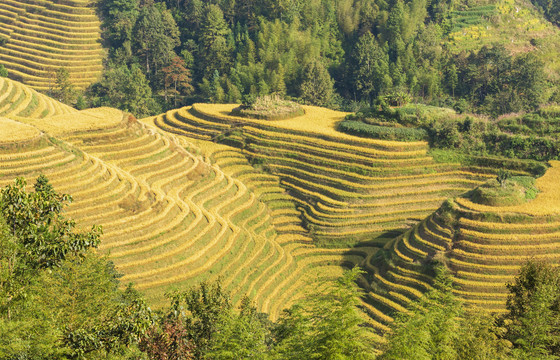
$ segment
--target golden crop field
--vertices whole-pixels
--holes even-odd
[[[457,197],[450,202],[450,207],[445,205],[424,221],[419,224],[392,243],[391,262],[385,265],[379,265],[386,270],[377,274],[372,285],[386,289],[389,300],[398,303],[403,300],[402,295],[409,295],[410,291],[388,283],[398,280],[401,285],[409,284],[417,286],[422,283],[429,285],[432,280],[423,273],[422,264],[437,256],[449,266],[456,288],[454,292],[463,299],[468,306],[477,307],[486,311],[499,313],[505,311],[506,283],[512,281],[522,263],[530,258],[556,264],[560,263],[560,239],[558,221],[560,214],[560,199],[557,189],[557,181],[560,170],[560,161],[550,161],[551,168],[536,183],[540,191],[536,198],[521,206],[489,206],[477,204],[464,197]],[[370,305],[379,309],[385,309],[388,302],[378,300]],[[389,289],[401,295],[390,294]],[[521,219],[524,223],[515,223]]]
[[[75,112],[76,110],[51,98],[40,93],[28,86],[16,81],[11,80],[7,78],[0,77],[0,116],[16,118],[24,118],[41,119],[50,116]]]
[[[108,255],[122,274],[122,283],[133,282],[155,308],[165,303],[164,292],[204,280],[221,278],[225,287],[233,292],[235,302],[248,294],[260,309],[275,319],[285,307],[339,275],[343,269],[358,265],[368,272],[362,281],[370,282],[362,307],[371,325],[381,333],[387,330],[393,311],[404,311],[409,303],[431,288],[432,274],[424,270],[432,258],[445,258],[455,277],[456,293],[470,306],[483,307],[489,311],[503,312],[505,289],[502,285],[513,277],[518,267],[529,256],[555,262],[559,261],[560,205],[554,182],[560,170],[560,162],[552,162],[550,171],[536,182],[541,191],[537,198],[521,207],[486,207],[457,196],[494,176],[488,169],[435,162],[427,153],[427,143],[370,141],[348,135],[337,137],[336,124],[345,114],[309,106],[298,120],[265,121],[235,118],[224,113],[233,106],[198,104],[138,121],[116,109],[104,108],[75,111],[16,82],[1,79],[0,107],[7,111],[0,121],[0,187],[23,175],[31,183],[38,174],[46,174],[57,191],[71,194],[75,200],[66,212],[84,228],[97,224],[104,226],[99,251]],[[517,214],[531,218],[523,223],[510,223]],[[532,237],[530,223],[542,224]],[[455,199],[440,207],[447,198]]]
[[[84,229],[96,223],[103,226],[103,236],[99,251],[108,254],[123,275],[122,282],[133,282],[155,308],[165,301],[163,294],[168,290],[196,283],[203,280],[221,278],[225,286],[233,292],[235,302],[248,293],[254,298],[258,307],[275,317],[287,306],[320,283],[339,276],[343,268],[361,262],[375,247],[347,254],[348,249],[321,249],[314,246],[307,230],[303,228],[294,199],[282,188],[278,176],[257,172],[240,150],[216,143],[195,141],[164,133],[136,121],[115,109],[99,108],[35,119],[16,116],[12,119],[0,118],[0,185],[4,186],[19,176],[25,176],[30,184],[38,174],[46,174],[57,191],[72,194],[74,201],[66,212]]]
[[[21,143],[31,141],[41,136],[41,132],[36,128],[11,119],[5,118],[0,117],[0,129],[2,129],[0,132],[0,146],[3,146],[15,143]]]
[[[35,89],[45,91],[53,87],[55,73],[59,68],[63,67],[69,71],[72,83],[79,88],[85,88],[100,76],[102,69],[102,60],[104,56],[100,41],[100,22],[93,8],[86,2],[78,0],[70,0],[63,3],[51,0],[35,0],[31,1],[9,0],[2,0],[0,4],[0,34],[6,39],[6,43],[0,48],[0,61],[9,71],[14,76]]]
[[[457,164],[439,164],[427,155],[428,145],[424,142],[409,142],[387,141],[360,138],[338,132],[336,126],[346,113],[310,106],[304,107],[305,115],[286,120],[272,121],[247,119],[228,115],[236,105],[196,104],[191,107],[170,111],[165,114],[143,120],[163,130],[202,143],[210,139],[222,141],[240,149],[243,155],[271,174],[278,176],[283,187],[288,189],[303,212],[304,227],[312,234],[334,244],[342,242],[356,242],[377,237],[389,230],[404,230],[411,222],[415,223],[435,210],[444,199],[471,189],[492,176],[487,169],[463,168]]]

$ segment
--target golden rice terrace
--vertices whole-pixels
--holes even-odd
[[[103,52],[100,41],[100,22],[89,0],[1,0],[0,5],[0,39],[3,43],[0,47],[0,62],[8,69],[11,78],[21,81],[35,89],[43,91],[51,89],[54,85],[55,72],[62,67],[68,70],[72,84],[79,88],[84,88],[98,79],[102,70]]]
[[[536,184],[540,192],[534,200],[518,206],[485,206],[462,194],[495,177],[494,169],[437,162],[429,155],[426,142],[393,142],[354,137],[334,130],[346,114],[317,107],[304,107],[305,114],[288,120],[269,121],[236,117],[229,114],[236,105],[197,104],[140,120],[111,107],[78,111],[37,93],[21,83],[0,78],[0,171],[0,187],[10,183],[19,175],[31,179],[45,173],[57,191],[70,194],[75,199],[66,213],[85,229],[95,223],[104,226],[100,251],[108,255],[122,274],[123,285],[132,281],[154,307],[163,305],[165,291],[219,277],[238,303],[244,295],[249,295],[261,310],[275,316],[305,293],[319,290],[321,284],[339,276],[344,269],[359,265],[368,272],[359,282],[366,291],[362,305],[372,326],[382,333],[397,311],[405,311],[407,304],[432,286],[431,261],[445,262],[452,271],[457,293],[468,304],[498,313],[504,309],[506,290],[503,285],[512,278],[521,263],[531,257],[559,262],[560,196],[557,191],[560,166],[557,162]]]

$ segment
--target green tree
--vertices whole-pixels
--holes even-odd
[[[244,298],[241,303],[239,312],[230,311],[226,311],[221,314],[222,318],[218,322],[218,326],[212,337],[211,344],[205,358],[216,360],[225,360],[248,359],[263,360],[268,358],[268,353],[267,340],[270,336],[269,323],[268,319],[264,317],[265,314],[258,313],[256,309],[250,302],[249,298]]]
[[[357,267],[348,272],[333,285],[320,294],[305,299],[292,307],[282,315],[275,333],[277,340],[276,348],[273,352],[273,358],[282,359],[295,359],[350,360],[373,359],[373,353],[366,328],[361,326],[363,320],[356,309],[360,302],[361,293],[355,283],[357,279],[363,272]]]
[[[38,269],[56,267],[70,254],[78,255],[82,254],[90,248],[98,246],[101,227],[94,226],[90,232],[80,233],[74,233],[75,222],[64,217],[62,213],[63,207],[73,199],[68,195],[56,193],[46,177],[42,175],[37,178],[34,188],[35,192],[29,193],[25,190],[26,182],[23,178],[17,178],[14,185],[9,185],[0,191],[0,213],[4,218],[12,236],[17,237],[25,249],[25,253],[17,255],[26,261],[26,266]]]
[[[133,64],[130,68],[124,64],[120,66],[109,66],[110,69],[104,72],[103,77],[99,83],[92,85],[88,91],[88,96],[92,106],[109,106],[133,113],[137,117],[143,117],[155,114],[160,112],[159,106],[153,98],[149,82],[139,66]]]
[[[524,109],[529,111],[537,109],[539,105],[547,101],[547,78],[544,69],[544,62],[540,59],[534,53],[530,52],[519,56],[514,59],[512,67],[512,87],[514,87],[519,98],[523,100],[523,105]]]
[[[326,107],[332,105],[333,96],[334,94],[334,83],[328,71],[325,67],[319,60],[315,60],[308,63],[303,69],[303,79],[300,86],[300,96],[305,102],[314,105]]]
[[[149,75],[153,72],[156,76],[159,69],[170,62],[176,55],[174,49],[180,44],[179,37],[179,30],[175,21],[171,13],[166,8],[164,3],[153,3],[142,7],[138,16],[134,29],[134,33],[135,47],[138,53],[143,57],[145,65],[145,73]]]
[[[216,70],[223,74],[227,71],[230,63],[231,53],[231,48],[228,43],[227,39],[231,32],[224,19],[223,13],[219,6],[210,3],[206,8],[204,20],[202,24],[201,35],[201,40],[202,52],[204,59],[204,74],[209,75]]]
[[[8,77],[9,74],[8,71],[3,64],[0,64],[0,77]]]
[[[72,199],[67,195],[56,193],[45,177],[39,176],[32,192],[25,191],[25,181],[19,177],[15,183],[4,188],[0,194],[0,358],[39,359],[97,358],[115,353],[130,354],[135,352],[134,345],[151,322],[151,313],[135,292],[130,289],[123,293],[119,290],[118,276],[112,264],[88,250],[98,245],[101,230],[94,226],[90,232],[74,232],[75,223],[61,215],[65,205]]]
[[[508,180],[511,178],[511,172],[507,170],[501,169],[498,172],[496,179],[502,188],[505,188]]]
[[[507,345],[497,335],[497,330],[490,319],[467,313],[460,302],[452,293],[452,283],[446,268],[442,266],[437,266],[434,288],[410,306],[407,312],[399,314],[394,322],[382,355],[378,358],[383,360],[412,359],[450,359],[503,359],[507,357]]]
[[[208,283],[210,282],[203,282],[197,286],[183,291],[176,291],[167,295],[171,301],[171,305],[168,311],[168,317],[173,316],[178,316],[183,323],[187,333],[187,337],[193,348],[193,354],[195,359],[202,359],[211,346],[213,337],[218,329],[223,325],[223,321],[232,309],[230,298],[230,294],[223,290],[220,282]]]
[[[514,344],[514,353],[518,358],[533,359],[557,359],[560,355],[560,271],[545,263],[530,261],[521,267],[519,274],[512,283],[506,285],[510,292],[506,304],[508,312],[504,317],[503,323],[507,331],[505,337]]]
[[[455,65],[456,64],[451,64],[451,66],[449,66],[447,76],[448,84],[452,91],[452,96],[455,97],[455,90],[458,84],[458,80],[457,69]]]
[[[70,80],[70,75],[67,69],[62,67],[56,71],[55,78],[55,95],[58,100],[66,104],[70,104],[71,103],[75,93],[75,89]]]
[[[387,55],[378,44],[374,36],[369,31],[359,38],[354,54],[355,60],[355,71],[354,75],[356,88],[361,94],[363,98],[367,99],[371,105],[374,98],[383,93],[393,85],[389,75],[389,60]]]
[[[131,59],[133,54],[132,49],[134,29],[139,13],[139,0],[101,0],[99,7],[103,16],[102,30],[103,30],[102,36],[105,44],[109,49],[110,57],[114,60],[118,59],[119,63],[128,63]]]

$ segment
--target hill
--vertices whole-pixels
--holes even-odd
[[[194,139],[222,141],[242,149],[243,153],[254,165],[280,177],[281,183],[295,199],[303,215],[304,224],[317,242],[330,246],[354,245],[362,241],[383,240],[417,222],[436,209],[443,200],[472,188],[491,177],[492,170],[482,167],[465,167],[457,163],[439,163],[427,154],[429,148],[427,142],[404,142],[367,139],[341,133],[335,130],[337,123],[343,119],[345,113],[314,107],[305,107],[306,115],[291,119],[278,121],[254,120],[228,115],[235,105],[218,105],[197,104],[176,110],[146,120],[166,131]]]
[[[24,1],[7,0],[0,2],[0,61],[9,71],[11,78],[21,81],[37,90],[45,91],[54,88],[54,74],[61,66],[69,71],[72,84],[78,88],[85,88],[100,76],[102,69],[103,52],[100,42],[100,22],[96,14],[96,10],[89,1],[81,0],[28,0]]]
[[[105,229],[99,250],[108,255],[122,274],[123,283],[133,282],[153,306],[162,306],[165,292],[204,280],[222,278],[225,288],[233,292],[236,303],[249,294],[259,309],[276,318],[282,309],[307,293],[320,291],[322,283],[338,277],[344,268],[360,265],[369,273],[359,281],[367,291],[363,305],[373,327],[383,332],[394,311],[403,311],[409,302],[431,287],[430,263],[435,260],[447,262],[459,287],[457,293],[469,303],[495,311],[503,309],[504,285],[528,254],[548,257],[555,246],[554,208],[546,204],[557,204],[549,182],[557,166],[536,182],[542,193],[529,203],[505,208],[474,203],[476,197],[456,197],[494,178],[497,168],[514,164],[511,160],[488,159],[488,167],[437,161],[428,154],[428,143],[374,140],[341,133],[335,130],[345,113],[305,105],[305,115],[279,121],[255,120],[228,115],[235,105],[196,104],[139,121],[118,109],[103,108],[57,113],[51,116],[1,118],[2,136],[0,143],[0,187],[12,182],[17,175],[32,178],[45,173],[58,192],[69,193],[74,199],[66,214],[85,228],[98,223]],[[524,247],[534,223],[546,223],[535,247]],[[11,106],[21,95],[5,99],[6,106],[15,110],[10,114],[38,114],[38,110]],[[27,87],[6,79],[3,86],[17,87],[22,94],[33,94]],[[50,98],[35,96],[38,101],[47,103]],[[519,166],[516,175],[528,174]]]
[[[146,296],[149,302],[156,307],[163,304],[166,291],[207,279],[222,278],[225,287],[234,292],[236,302],[245,294],[251,295],[260,309],[275,317],[284,308],[307,291],[314,291],[324,280],[338,277],[342,271],[341,265],[351,267],[368,257],[377,248],[358,248],[346,251],[315,248],[301,225],[290,196],[280,187],[278,178],[255,171],[240,153],[227,147],[208,143],[201,149],[188,142],[158,132],[127,117],[116,109],[100,108],[40,119],[19,119],[28,125],[8,119],[2,120],[2,129],[16,124],[14,132],[3,132],[0,153],[3,165],[0,171],[0,186],[8,185],[17,176],[32,178],[45,173],[57,191],[71,194],[74,199],[66,214],[85,228],[93,224],[102,224],[104,232],[99,250],[107,254],[123,274],[122,283],[133,282]]]
[[[505,311],[505,301],[507,294],[506,283],[511,282],[524,262],[530,259],[548,262],[552,264],[558,263],[558,222],[560,214],[560,199],[555,185],[560,169],[559,161],[551,161],[552,167],[535,183],[540,192],[534,199],[515,205],[500,205],[504,200],[511,201],[513,194],[502,193],[498,202],[485,200],[488,196],[481,198],[478,190],[446,201],[439,209],[408,232],[386,245],[383,251],[370,260],[367,267],[372,276],[370,297],[369,301],[379,313],[388,314],[402,310],[410,301],[417,298],[425,291],[431,288],[432,276],[432,265],[436,262],[444,263],[451,271],[453,281],[456,287],[453,291],[469,305],[487,313],[501,313]]]

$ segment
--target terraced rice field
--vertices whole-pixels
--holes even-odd
[[[210,143],[202,150],[184,139],[160,133],[155,129],[134,121],[115,109],[100,108],[37,120],[25,119],[28,124],[0,117],[0,128],[13,130],[0,132],[0,186],[4,186],[20,175],[31,181],[42,173],[48,177],[57,191],[72,194],[74,201],[66,212],[84,228],[101,223],[104,231],[99,251],[108,254],[123,275],[122,284],[132,282],[144,293],[151,304],[157,307],[164,302],[164,293],[170,289],[190,285],[205,279],[221,278],[226,288],[234,292],[236,302],[244,295],[251,295],[261,310],[269,312],[274,319],[282,310],[305,292],[314,290],[319,282],[339,275],[343,265],[349,267],[364,260],[375,248],[354,249],[349,255],[340,250],[317,249],[312,245],[289,195],[280,187],[278,178],[255,171],[238,150]]]
[[[8,41],[0,49],[0,61],[9,71],[11,77],[24,82],[37,90],[49,90],[54,85],[54,73],[63,66],[69,71],[71,81],[77,88],[84,88],[96,81],[102,70],[102,60],[104,55],[100,42],[100,22],[89,0],[1,0],[0,5],[0,36]]]
[[[413,299],[429,288],[432,279],[427,266],[433,258],[445,262],[451,270],[456,294],[462,298],[466,304],[490,313],[500,313],[504,311],[507,294],[506,283],[511,282],[522,264],[530,258],[556,264],[560,263],[560,196],[557,190],[557,180],[560,175],[560,162],[554,161],[546,174],[537,180],[537,186],[541,192],[537,198],[526,204],[517,206],[495,207],[477,204],[461,196],[448,201],[443,206],[412,229],[386,246],[384,251],[368,261],[368,269],[374,276],[370,286],[377,291],[369,299],[372,316],[381,322],[391,320],[383,317],[395,311],[400,311]]]
[[[0,77],[0,116],[16,118],[30,118],[41,119],[49,116],[67,114],[77,111],[76,110],[49,97],[39,93],[33,89],[19,82],[11,80],[6,78]]]
[[[504,283],[510,280],[527,256],[558,261],[556,240],[560,233],[560,199],[551,180],[559,175],[558,162],[537,184],[542,193],[525,207],[485,207],[460,196],[441,205],[445,199],[471,189],[493,175],[486,169],[436,163],[427,153],[427,144],[378,141],[337,134],[335,125],[345,114],[306,106],[306,117],[272,122],[236,118],[226,115],[233,105],[196,105],[139,121],[115,109],[105,108],[78,111],[60,106],[44,114],[31,105],[12,105],[22,96],[11,90],[0,101],[10,119],[0,117],[0,187],[10,183],[19,175],[31,180],[43,172],[49,178],[57,191],[71,194],[75,200],[66,212],[84,228],[100,223],[104,230],[100,251],[108,255],[123,274],[122,283],[133,282],[156,308],[164,302],[164,292],[208,279],[222,278],[225,287],[233,292],[235,302],[248,294],[261,310],[275,318],[286,307],[306,293],[320,290],[320,284],[339,276],[342,269],[359,265],[368,272],[360,281],[367,292],[362,306],[372,326],[382,333],[396,311],[405,311],[407,304],[430,288],[432,279],[425,266],[432,258],[445,259],[452,270],[458,293],[466,303],[490,311],[502,312],[505,296]],[[21,88],[21,94],[36,94],[14,81],[0,79],[2,88]],[[53,109],[57,103],[38,96],[42,108]],[[335,247],[317,247],[317,240]],[[530,230],[540,223],[537,233]]]
[[[427,153],[428,147],[425,142],[396,142],[366,139],[340,133],[335,130],[335,125],[346,114],[316,107],[305,107],[306,115],[293,119],[278,121],[251,120],[227,115],[235,105],[216,105],[196,104],[191,107],[175,110],[146,120],[165,131],[201,141],[217,140],[240,148],[244,156],[279,178],[281,184],[292,196],[302,214],[303,224],[313,237],[332,244],[351,244],[392,235],[396,231],[403,231],[434,211],[447,198],[469,190],[492,176],[487,169],[463,168],[457,164],[438,164]]]

